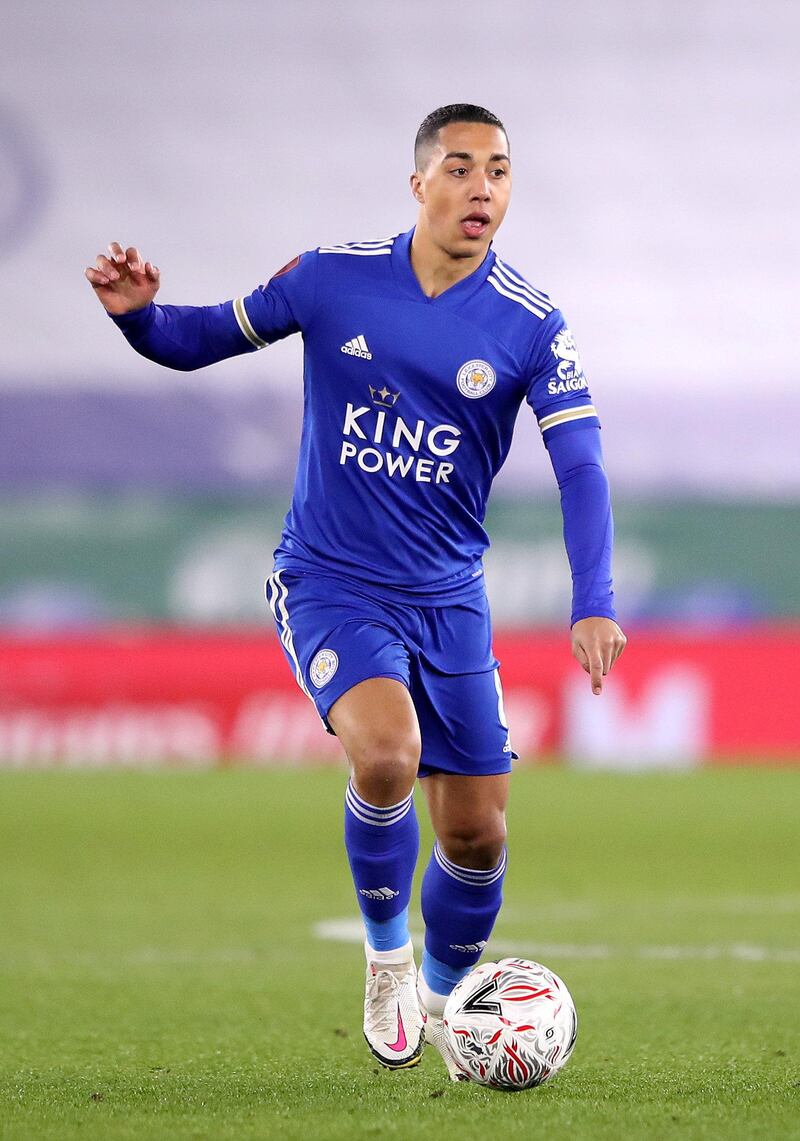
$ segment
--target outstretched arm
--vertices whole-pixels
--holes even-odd
[[[608,483],[603,465],[599,427],[583,427],[554,436],[546,443],[560,490],[565,544],[572,572],[573,592],[572,621],[572,652],[590,677],[593,692],[598,695],[602,690],[602,680],[624,649],[627,639],[616,622],[611,570],[613,524]]]
[[[200,368],[243,353],[251,352],[300,329],[294,308],[304,309],[304,294],[309,292],[303,276],[295,272],[293,279],[294,299],[290,306],[287,292],[273,281],[244,298],[213,306],[160,306],[153,302],[160,285],[160,271],[150,262],[146,262],[134,246],[124,251],[119,243],[110,243],[107,255],[98,255],[95,267],[86,268],[85,273],[101,303],[129,342],[140,354],[157,363],[184,371]]]
[[[98,254],[95,267],[86,268],[85,274],[99,300],[133,348],[148,359],[171,368],[187,372],[254,349],[256,345],[248,341],[237,324],[231,303],[207,307],[155,305],[153,301],[160,286],[160,270],[150,262],[143,259],[135,246],[124,250],[118,242],[108,245],[108,255]]]

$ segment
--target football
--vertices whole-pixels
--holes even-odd
[[[449,997],[444,1012],[443,1025],[448,1045],[461,1072],[476,1083],[504,1090],[517,1090],[538,1086],[563,1067],[573,1051],[577,1034],[577,1015],[571,995],[561,979],[542,964],[518,958],[507,958],[496,962],[487,962],[478,966],[462,979]]]

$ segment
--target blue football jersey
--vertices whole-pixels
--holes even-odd
[[[232,302],[240,332],[257,348],[298,331],[304,339],[304,421],[293,498],[275,560],[279,569],[332,572],[368,584],[371,591],[397,594],[432,606],[466,598],[483,589],[481,559],[489,541],[483,525],[491,484],[509,452],[515,420],[523,399],[531,405],[545,439],[598,423],[572,334],[552,300],[489,250],[480,267],[435,299],[424,295],[409,260],[413,231],[382,240],[324,247],[303,254],[250,295]]]

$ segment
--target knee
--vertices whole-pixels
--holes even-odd
[[[458,866],[478,870],[485,870],[493,868],[499,863],[505,846],[507,833],[504,813],[498,810],[489,815],[476,820],[458,824],[448,828],[444,834],[439,836],[439,842],[447,858]]]
[[[368,803],[382,808],[400,801],[410,793],[414,786],[419,765],[421,746],[419,735],[411,732],[395,733],[391,731],[361,739],[350,751],[350,759],[356,791]]]

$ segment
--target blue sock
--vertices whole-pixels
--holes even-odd
[[[366,930],[367,942],[375,951],[389,951],[403,946],[409,941],[408,912],[412,881],[419,849],[419,827],[411,794],[398,804],[384,808],[372,806],[360,798],[350,781],[345,794],[345,844],[359,904]]]
[[[502,887],[506,864],[506,850],[495,868],[484,870],[462,868],[450,861],[436,842],[423,879],[422,890],[422,911],[426,929],[422,969],[424,979],[430,989],[440,994],[449,994],[457,983],[479,960],[489,938],[502,902]]]
[[[421,972],[424,983],[437,995],[445,996],[450,994],[458,983],[471,969],[469,965],[463,965],[457,968],[448,965],[433,957],[425,947],[422,954]]]

